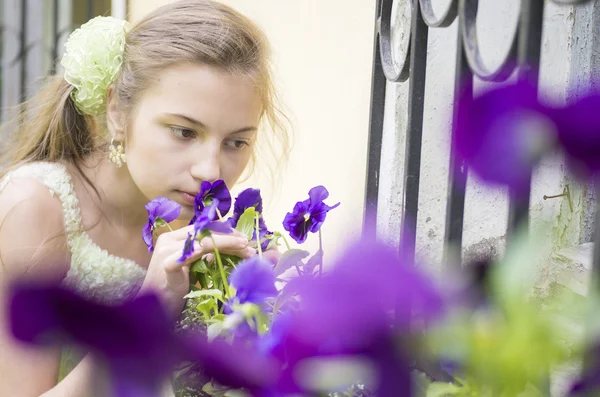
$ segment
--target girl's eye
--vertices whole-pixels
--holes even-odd
[[[241,149],[247,146],[249,146],[249,142],[248,142],[244,140],[229,140],[224,142],[225,145],[235,149]]]
[[[196,132],[193,130],[179,127],[175,127],[171,126],[169,128],[174,135],[178,138],[183,139],[191,139],[196,137]]]

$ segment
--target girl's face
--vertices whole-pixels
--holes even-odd
[[[163,196],[182,204],[181,217],[189,219],[193,214],[193,201],[203,181],[223,180],[230,189],[239,178],[249,162],[255,142],[262,106],[258,92],[247,77],[238,76],[210,67],[197,64],[185,64],[171,67],[160,74],[154,86],[145,92],[133,112],[125,148],[126,164],[132,180],[148,201],[158,196]]]

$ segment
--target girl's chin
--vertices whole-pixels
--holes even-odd
[[[179,217],[171,223],[171,224],[177,228],[180,228],[188,225],[191,219],[193,218],[194,214],[193,208],[189,208],[184,206],[183,205]]]

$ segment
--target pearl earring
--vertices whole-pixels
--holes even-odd
[[[119,168],[126,162],[126,157],[124,153],[124,148],[121,142],[114,143],[114,137],[111,141],[109,148],[109,154],[108,158],[110,162],[114,164]]]

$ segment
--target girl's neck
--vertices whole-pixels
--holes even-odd
[[[120,168],[108,161],[108,156],[103,153],[96,153],[89,156],[80,167],[81,171],[94,186],[98,195],[85,179],[80,177],[93,200],[101,210],[104,217],[110,222],[126,228],[141,228],[147,221],[147,213],[145,206],[148,201],[133,182],[126,166]]]

